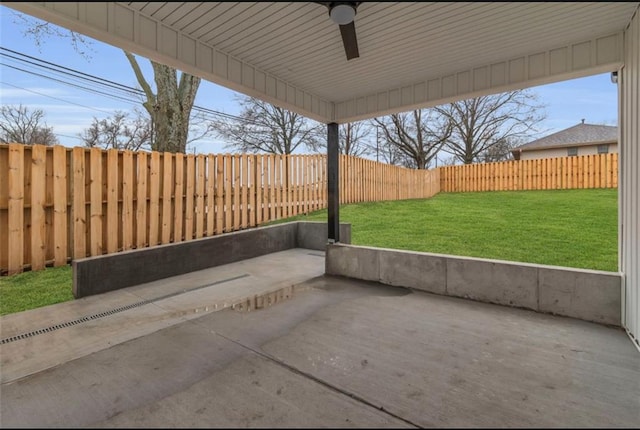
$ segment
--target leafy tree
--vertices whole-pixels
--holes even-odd
[[[241,151],[254,153],[261,152],[275,154],[292,154],[296,149],[301,148],[317,149],[320,145],[318,137],[322,131],[319,125],[314,125],[303,116],[255,98],[241,95],[238,99],[242,110],[237,118],[224,118],[214,122],[213,126],[219,135],[228,142],[227,148],[233,148]]]
[[[514,91],[464,100],[432,108],[447,121],[451,127],[452,132],[445,140],[444,151],[454,156],[463,163],[468,164],[480,161],[485,153],[485,158],[491,156],[488,152],[495,146],[499,146],[523,137],[535,131],[535,126],[543,120],[545,116],[540,110],[543,106],[537,103],[537,96],[532,92],[525,90]]]
[[[31,112],[23,105],[16,106],[8,105],[3,105],[0,109],[0,141],[3,143],[18,143],[31,145],[35,144],[48,145],[55,145],[59,143],[57,138],[53,132],[53,128],[47,126],[44,122],[44,113],[41,109],[37,109]]]
[[[451,134],[451,127],[450,123],[437,115],[433,110],[425,109],[409,112],[391,115],[373,120],[373,125],[378,126],[384,137],[385,144],[394,148],[396,152],[390,152],[396,162],[411,167],[419,169],[428,169],[431,161],[443,146]]]

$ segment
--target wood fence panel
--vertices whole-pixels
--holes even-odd
[[[160,213],[160,170],[161,166],[160,161],[160,153],[156,152],[152,152],[150,157],[149,172],[149,197],[148,220],[148,234],[149,246],[155,246],[159,244],[159,229],[160,225],[159,221]]]
[[[0,174],[5,174],[0,183],[0,234],[8,239],[0,243],[0,270],[2,274],[21,271],[28,267],[37,270],[51,264],[64,264],[73,259],[213,235],[256,226],[275,219],[311,212],[326,207],[327,180],[326,157],[317,155],[192,155],[119,151],[94,148],[32,147],[0,145]],[[412,170],[345,155],[338,157],[341,170],[339,189],[341,203],[369,202],[390,199],[426,198],[440,191],[544,190],[549,189],[617,187],[618,154],[599,154],[586,156],[443,167],[434,171]]]
[[[291,182],[292,193],[293,207],[292,216],[298,215],[300,210],[299,207],[299,203],[300,199],[299,194],[299,186],[300,182],[299,173],[299,157],[293,157],[291,161],[291,173],[292,171]]]
[[[215,156],[216,183],[215,202],[216,209],[215,234],[221,234],[224,230],[224,202],[223,198],[224,194],[224,157],[220,155]]]
[[[186,177],[185,184],[186,182],[184,196],[185,194],[184,215],[184,240],[187,241],[192,240],[194,236],[194,216],[195,204],[194,200],[195,188],[195,162],[194,155],[190,154],[185,156],[186,160],[186,164],[185,173]]]
[[[128,250],[133,249],[134,245],[134,186],[133,179],[135,170],[133,152],[128,150],[122,152],[122,240],[122,250]]]
[[[183,241],[184,235],[184,185],[185,171],[184,173],[185,160],[183,154],[177,153],[174,157],[175,159],[174,168],[173,209],[174,207],[173,224],[173,241],[176,243]]]
[[[303,173],[303,184],[302,207],[302,213],[307,214],[309,211],[309,165],[308,160],[309,162],[308,156],[303,155],[301,157]]]
[[[256,203],[255,210],[255,224],[258,226],[262,224],[263,220],[263,194],[264,186],[263,163],[263,156],[259,155],[254,155],[254,166],[255,190],[255,199]]]
[[[61,146],[53,146],[53,206],[54,252],[54,266],[61,266],[67,264],[68,250],[68,238],[67,199],[68,194],[67,189],[67,152],[65,147]]]
[[[315,155],[307,155],[307,164],[309,167],[309,174],[308,178],[309,184],[309,212],[314,212],[316,209],[316,180]]]
[[[274,158],[276,185],[275,193],[276,217],[275,219],[279,219],[282,218],[282,184],[283,186],[282,177],[282,155],[275,155]]]
[[[161,191],[161,214],[160,241],[163,245],[171,242],[171,236],[173,225],[173,220],[172,211],[173,209],[172,194],[174,182],[174,173],[173,169],[174,155],[168,152],[164,152],[162,155],[162,171],[160,187]]]
[[[8,259],[8,275],[22,272],[24,259],[24,194],[24,145],[16,144],[10,144],[8,151],[8,228],[7,243],[9,252]]]
[[[257,198],[257,191],[259,187],[257,186],[256,181],[258,176],[257,173],[257,156],[252,154],[249,158],[249,185],[248,183],[249,191],[249,227],[255,227],[257,224],[257,212],[262,211],[259,207],[259,202]]]
[[[245,229],[248,225],[248,183],[247,179],[248,167],[248,159],[246,154],[242,154],[240,157],[240,169],[238,177],[239,179],[234,188],[236,192],[240,192],[240,228]]]
[[[321,197],[321,173],[322,157],[317,154],[314,158],[313,166],[314,170],[314,185],[315,206],[315,210],[319,210],[322,208]]]
[[[594,188],[595,186],[595,156],[593,155],[589,155],[588,158],[588,167],[586,170],[587,180],[585,184],[585,188]]]
[[[536,190],[582,188],[608,188],[617,186],[617,161],[609,161],[617,158],[618,154],[595,154],[591,155],[530,160],[511,161],[481,164],[450,166],[445,166],[438,169],[440,177],[439,187],[444,192],[462,192],[485,191],[514,190]],[[415,184],[410,187],[412,195],[421,195],[420,186]],[[398,178],[397,184],[406,185],[407,178]],[[362,183],[370,184],[365,173]],[[371,186],[380,187],[379,183],[371,183]],[[374,178],[379,174],[374,170]]]
[[[31,161],[32,165],[31,174],[31,180],[36,186],[31,187],[31,269],[34,270],[39,270],[44,268],[46,264],[46,225],[45,208],[46,202],[45,187],[36,184],[45,184],[46,176],[46,157],[47,148],[43,145],[33,145],[31,153]]]
[[[136,222],[136,248],[144,248],[147,244],[147,189],[148,167],[147,153],[142,152],[137,154],[136,161],[136,200],[135,204]]]
[[[224,180],[224,202],[225,220],[224,231],[228,232],[232,231],[233,218],[232,199],[233,173],[233,157],[230,155],[225,155],[224,158],[225,173]]]
[[[215,233],[215,217],[216,215],[215,210],[216,206],[215,197],[215,181],[217,177],[216,173],[215,156],[211,155],[207,155],[207,169],[206,192],[206,211],[207,215],[206,230],[206,236],[213,236]]]
[[[108,254],[116,252],[118,247],[118,236],[120,221],[117,216],[118,208],[118,150],[114,149],[109,149],[106,154],[107,163],[106,164],[107,175],[106,190],[107,209],[106,216],[106,228],[108,233],[106,235],[106,253]]]
[[[194,213],[196,218],[195,221],[195,238],[202,238],[204,234],[205,208],[204,204],[205,182],[206,168],[204,155],[199,154],[195,158],[195,171],[196,176],[195,181],[196,181],[195,188],[195,209]]]
[[[9,169],[8,165],[9,161],[9,145],[0,145],[0,176],[3,172],[7,172],[7,177],[0,181],[0,237],[8,239],[4,240],[0,240],[0,273],[4,274],[8,267],[9,256],[8,225],[8,175]]]
[[[87,226],[86,207],[87,197],[86,192],[85,149],[78,147],[72,149],[72,215],[73,245],[72,258],[76,259],[85,258],[87,255]]]
[[[103,255],[103,231],[102,220],[103,216],[102,211],[103,194],[102,185],[102,151],[98,148],[91,148],[90,151],[90,216],[90,256]]]
[[[230,189],[232,193],[233,197],[233,222],[230,231],[234,230],[240,227],[241,223],[240,198],[240,189],[239,185],[241,181],[240,169],[241,163],[240,155],[233,155],[233,178],[232,185]]]
[[[601,157],[601,187],[608,187],[609,185],[607,181],[607,176],[608,158],[606,157]]]
[[[264,223],[270,220],[270,189],[269,180],[270,176],[269,161],[268,157],[264,155],[260,156],[262,173],[262,179],[261,183],[262,193],[262,219]]]

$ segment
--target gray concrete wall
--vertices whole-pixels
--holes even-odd
[[[328,232],[328,224],[324,221],[305,221],[297,223],[297,247],[307,249],[320,250],[324,251],[327,244]],[[340,242],[346,244],[351,244],[351,225],[340,223]]]
[[[379,282],[384,284],[415,289],[437,294],[464,298],[576,318],[608,325],[621,326],[621,308],[622,278],[620,273],[576,269],[496,260],[471,258],[379,248],[353,246],[344,244],[333,244],[327,246],[326,263],[326,274]]]
[[[319,250],[324,250],[327,243],[327,224],[319,222],[303,222],[297,221],[218,235],[184,242],[134,250],[76,260],[72,261],[73,273],[73,293],[75,298],[85,297],[191,272],[298,247]],[[344,223],[341,227],[341,238],[343,243],[350,243],[350,225]]]

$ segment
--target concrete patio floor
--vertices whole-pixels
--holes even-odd
[[[324,276],[323,252],[294,249],[125,289],[0,318],[1,346],[0,424],[3,428],[64,427],[308,427],[617,427],[636,428],[640,426],[640,355],[623,330],[584,321],[348,279]]]

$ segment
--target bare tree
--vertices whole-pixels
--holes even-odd
[[[144,117],[139,111],[135,118],[129,118],[129,113],[118,111],[111,117],[100,120],[94,117],[92,125],[80,135],[85,145],[89,147],[100,147],[104,149],[115,149],[136,151],[151,148],[152,136],[152,124],[148,117]]]
[[[24,105],[15,106],[9,105],[5,105],[0,108],[0,142],[5,143],[18,143],[31,145],[35,144],[48,145],[55,145],[59,143],[57,138],[53,132],[53,128],[47,126],[44,122],[44,113],[41,109],[37,109],[31,112]]]
[[[523,143],[522,139],[514,138],[506,138],[498,141],[480,154],[478,157],[479,162],[484,163],[505,161],[512,160],[513,158],[512,150]]]
[[[144,76],[134,55],[125,51],[125,55],[132,67],[137,80],[145,95],[146,99],[142,104],[149,114],[153,125],[153,136],[151,149],[159,151],[180,152],[186,152],[188,140],[190,117],[201,78],[182,72],[179,77],[176,69],[151,61],[156,89],[155,93]],[[78,33],[59,27],[45,21],[40,20],[15,12],[16,22],[26,26],[24,35],[33,39],[38,47],[41,47],[45,40],[52,36],[70,40],[75,50],[86,59],[90,58],[85,48],[91,49],[91,42]]]
[[[367,122],[358,122],[341,124],[338,131],[339,143],[339,150],[341,154],[361,157],[370,153],[371,149],[368,139],[371,133],[371,129]]]
[[[189,122],[197,91],[201,82],[201,78],[182,72],[178,78],[178,70],[150,60],[152,65],[157,92],[155,94],[145,78],[134,55],[128,52],[124,52],[132,67],[138,82],[145,94],[146,99],[142,104],[149,114],[153,123],[153,138],[152,149],[158,151],[178,152],[185,153],[187,146],[189,130]]]
[[[373,119],[373,124],[379,126],[384,138],[385,144],[394,147],[401,156],[397,161],[406,166],[424,170],[429,167],[431,161],[447,140],[451,133],[451,125],[432,110],[424,109],[406,113],[394,114],[386,117]]]
[[[89,61],[91,57],[90,52],[94,52],[91,41],[84,36],[71,30],[66,29],[52,24],[48,22],[15,11],[11,11],[14,18],[14,23],[24,27],[23,35],[32,39],[38,48],[41,48],[44,43],[48,38],[53,37],[64,39],[69,41],[76,52]]]
[[[498,94],[464,100],[432,108],[451,123],[452,132],[442,150],[452,155],[465,164],[469,164],[480,160],[481,155],[496,145],[516,139],[535,131],[535,126],[544,119],[544,114],[539,111],[545,106],[537,104],[537,96],[533,93],[526,90],[519,90]]]
[[[370,140],[372,133],[372,129],[367,122],[362,121],[358,122],[339,124],[338,130],[339,154],[349,155],[357,157],[361,157],[372,153],[375,149]],[[318,152],[326,152],[326,138],[321,137],[315,140],[315,145],[312,149]],[[318,128],[316,135],[320,136],[324,131]]]
[[[318,136],[321,131],[319,125],[313,125],[303,116],[252,97],[243,96],[238,99],[242,109],[238,118],[224,118],[215,122],[214,127],[219,135],[228,142],[227,148],[234,148],[241,151],[254,153],[261,152],[276,154],[290,154],[299,148],[305,147],[316,150],[319,146]]]

